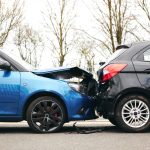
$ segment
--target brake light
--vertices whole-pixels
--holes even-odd
[[[107,65],[103,70],[103,79],[102,80],[103,82],[111,79],[112,78],[124,69],[127,65],[128,64],[109,64],[111,65]]]

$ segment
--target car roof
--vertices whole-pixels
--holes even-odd
[[[126,60],[130,61],[133,57],[135,55],[139,52],[147,47],[149,47],[150,45],[150,41],[144,41],[142,42],[136,42],[129,44],[122,45],[118,46],[121,47],[119,49],[123,48],[123,50],[125,46],[128,46],[128,48],[126,48],[126,50],[120,55],[116,58],[114,59],[117,60]]]

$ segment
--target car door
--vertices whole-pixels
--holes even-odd
[[[141,83],[142,86],[150,90],[150,47],[147,47],[147,48],[141,51],[134,57],[133,56],[133,61],[132,59],[135,69],[136,73],[140,83]]]
[[[16,115],[17,113],[19,101],[20,91],[20,72],[16,71],[12,66],[10,70],[8,70],[2,69],[0,66],[0,116],[4,116],[9,115],[7,116]],[[4,60],[0,55],[0,62],[7,61],[8,60]]]

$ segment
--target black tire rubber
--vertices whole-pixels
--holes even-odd
[[[32,130],[38,133],[51,133],[59,131],[62,127],[65,122],[66,118],[66,113],[65,109],[63,105],[60,101],[53,97],[49,96],[42,96],[44,97],[40,97],[34,100],[29,106],[26,113],[26,119],[28,123],[28,124]],[[37,105],[35,104],[37,104],[42,101],[46,99],[47,101],[48,99],[51,100],[51,99],[56,103],[58,104],[62,111],[62,114],[63,118],[61,123],[55,130],[51,131],[42,131],[37,128],[32,121],[31,116],[33,108]]]
[[[116,121],[119,127],[123,130],[127,132],[134,132],[132,133],[137,132],[143,132],[147,130],[150,126],[150,116],[148,121],[144,126],[137,128],[133,128],[129,126],[124,122],[122,117],[121,112],[122,109],[124,104],[129,101],[133,99],[137,99],[143,101],[148,107],[150,110],[150,102],[147,100],[148,99],[140,95],[129,95],[127,96],[126,96],[122,99],[120,101],[117,105],[116,110]]]
[[[115,118],[110,118],[108,119],[113,125],[118,126],[118,123],[117,123]]]

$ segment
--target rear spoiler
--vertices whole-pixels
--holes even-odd
[[[127,49],[131,47],[132,45],[133,44],[128,44],[126,45],[120,45],[116,47],[116,50],[123,49]]]

